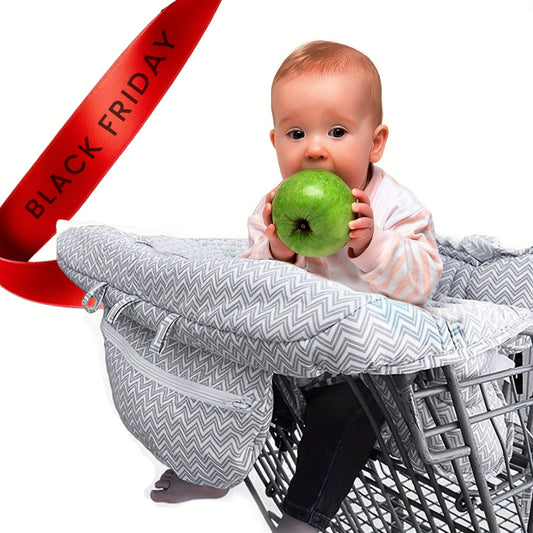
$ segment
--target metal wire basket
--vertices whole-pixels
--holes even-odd
[[[533,440],[532,436],[533,370],[530,351],[514,355],[515,368],[460,381],[452,365],[438,369],[440,380],[436,383],[433,375],[423,372],[406,376],[362,376],[363,381],[377,399],[385,415],[386,424],[378,427],[368,411],[377,439],[373,454],[358,477],[327,532],[377,532],[381,533],[472,532],[508,533],[533,532],[533,521],[530,517],[533,482]],[[292,413],[292,424],[272,423],[270,434],[262,453],[246,483],[272,530],[279,519],[281,505],[294,470],[303,424],[291,398],[286,398]],[[501,473],[487,476],[472,430],[473,425],[489,421],[495,429],[503,458]],[[481,412],[471,416],[465,407],[464,393],[478,387],[485,404]],[[454,409],[454,419],[441,420],[435,408],[435,398],[443,394],[449,395]],[[511,446],[498,431],[495,419],[503,416],[512,416],[514,429]],[[486,398],[486,387],[496,383],[502,392],[504,405],[493,409]],[[366,410],[359,380],[346,377],[353,392]],[[422,403],[431,414],[432,424],[421,424],[419,414]],[[442,443],[442,450],[435,452],[427,444],[437,437]],[[288,389],[277,376],[274,383],[287,397]],[[396,414],[386,407],[392,397],[397,407]],[[442,468],[445,464],[452,475],[443,475]],[[461,434],[460,444],[449,436]],[[470,466],[469,473],[464,472],[465,460]],[[408,442],[402,427],[408,427]]]

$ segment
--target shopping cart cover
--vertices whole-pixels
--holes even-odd
[[[394,300],[378,294],[357,292],[341,284],[317,277],[296,266],[275,261],[246,259],[241,256],[247,245],[246,240],[210,239],[181,239],[163,236],[139,236],[105,226],[86,226],[69,228],[58,237],[58,263],[67,275],[85,291],[108,286],[147,302],[177,318],[166,333],[174,340],[235,361],[272,372],[298,377],[316,377],[324,372],[350,374],[365,372],[379,374],[406,373],[462,361],[482,354],[516,337],[519,333],[532,325],[532,314],[530,310],[484,302],[455,301],[444,299],[428,303],[424,308]]]
[[[519,250],[502,247],[498,241],[492,237],[474,235],[465,237],[459,241],[449,238],[439,238],[438,242],[439,250],[444,260],[444,269],[437,287],[437,293],[453,297],[479,300],[493,302],[501,304],[522,306],[533,310],[533,247]]]

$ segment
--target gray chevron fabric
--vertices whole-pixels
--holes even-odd
[[[491,302],[450,300],[444,293],[444,284],[424,309],[375,294],[359,293],[337,283],[314,276],[293,265],[241,258],[248,242],[238,239],[180,239],[131,235],[103,225],[69,229],[58,237],[58,263],[67,275],[93,298],[104,305],[106,318],[102,322],[110,380],[118,412],[129,430],[155,455],[189,481],[222,487],[232,486],[243,479],[258,455],[268,427],[271,404],[270,380],[273,372],[294,377],[317,377],[324,372],[350,374],[386,374],[409,373],[450,364],[466,367],[468,375],[486,371],[493,353],[500,345],[517,341],[519,333],[533,325],[530,309],[497,305]],[[220,398],[225,391],[233,395],[228,401]]]
[[[458,468],[467,483],[476,483],[469,460],[474,455],[487,478],[497,477],[506,468],[505,457],[510,458],[516,429],[516,419],[512,411],[502,415],[491,414],[493,411],[506,405],[499,382],[489,380],[480,386],[475,385],[462,388],[462,401],[470,417],[482,415],[481,420],[470,425],[476,445],[469,456],[461,456],[453,462],[443,460],[433,466],[434,470],[443,476],[453,481],[457,480],[454,468]],[[444,391],[437,396],[429,398],[416,400],[416,419],[423,432],[449,424],[449,429],[426,439],[427,451],[434,456],[448,449],[457,449],[465,445],[463,434],[457,426],[457,416],[454,402],[447,390],[446,382],[439,368],[434,379],[424,381],[425,389],[441,385]],[[423,459],[423,455],[413,442],[413,438],[406,422],[398,408],[398,404],[382,376],[368,376],[376,386],[398,434],[399,443],[391,437],[387,443],[388,452],[393,456],[400,457],[399,444],[406,450],[410,464],[416,471],[425,474],[426,470]],[[464,379],[466,373],[476,376],[484,376],[494,371],[497,366],[498,353],[494,349],[485,355],[482,365],[463,362],[455,367],[460,381]],[[418,385],[414,384],[414,389],[418,390]]]
[[[325,372],[351,374],[366,372],[382,374],[407,373],[473,358],[513,338],[531,323],[531,311],[484,302],[453,303],[429,302],[426,309],[390,299],[378,294],[358,293],[340,284],[322,279],[295,266],[278,262],[244,259],[240,256],[247,243],[243,241],[197,241],[129,235],[109,227],[71,228],[58,238],[58,262],[70,278],[86,291],[100,281],[181,317],[168,334],[176,340],[244,364],[295,377],[315,377]]]
[[[106,362],[115,405],[124,424],[133,435],[164,464],[171,468],[183,479],[193,483],[225,488],[235,486],[246,477],[262,449],[270,423],[272,406],[271,377],[268,373],[211,356],[201,350],[173,341],[168,342],[161,352],[152,348],[154,332],[121,313],[111,326],[105,319],[102,324],[106,350]],[[147,370],[144,362],[137,364],[136,357],[142,358],[157,369]],[[127,355],[123,339],[128,339],[127,343],[135,353]],[[172,383],[174,377],[190,382],[184,387],[181,382]],[[222,398],[217,397],[222,390]]]
[[[438,245],[444,264],[444,270],[433,297],[450,310],[446,302],[453,303],[455,298],[468,299],[473,302],[462,301],[457,309],[459,321],[462,307],[466,304],[476,306],[478,300],[533,309],[533,248],[522,250],[503,249],[496,240],[487,236],[468,236],[458,242],[451,239],[439,238]],[[504,454],[511,456],[516,420],[513,412],[498,416],[491,416],[471,426],[477,446],[476,452],[487,477],[496,476],[505,468]],[[497,350],[489,350],[480,358],[467,359],[453,366],[459,380],[487,375],[496,370],[508,367],[513,363],[501,356],[517,353],[530,347],[531,341],[526,337],[519,337],[510,342],[502,343]],[[485,415],[506,404],[501,387],[501,383],[489,380],[482,385],[474,385],[462,388],[463,400],[469,416]],[[438,397],[438,401],[417,400],[417,408],[420,425],[426,430],[435,426],[434,417],[447,424],[457,419],[450,393],[444,393]],[[372,379],[379,389],[387,407],[392,414],[402,443],[408,451],[411,463],[417,470],[424,472],[423,462],[412,444],[412,438],[405,422],[399,414],[396,403],[384,380],[374,375]],[[463,437],[459,429],[452,429],[445,434],[451,448],[457,448],[464,445]],[[427,440],[428,450],[434,454],[446,449],[442,437],[434,436]],[[456,465],[470,482],[474,481],[468,457],[457,459]],[[452,462],[444,462],[436,465],[437,472],[451,479],[455,479]],[[426,388],[446,384],[442,371],[436,370],[432,379],[424,381]],[[399,452],[392,439],[390,452],[396,456]],[[453,320],[453,311],[448,317]],[[429,404],[434,414],[430,413]]]
[[[523,250],[504,249],[494,238],[484,236],[469,236],[458,242],[451,239],[440,238],[438,244],[440,253],[445,259],[443,272],[436,289],[436,293],[458,298],[472,299],[493,302],[499,304],[513,305],[533,309],[533,247]]]
[[[100,286],[100,280],[106,280],[104,304],[105,312],[102,328],[105,343],[106,361],[114,402],[121,419],[131,433],[164,464],[171,468],[184,480],[220,488],[234,487],[247,476],[262,449],[270,425],[272,406],[271,372],[221,358],[202,349],[166,336],[166,342],[155,345],[156,332],[168,317],[174,320],[168,309],[151,303],[173,299],[176,293],[184,292],[181,302],[185,310],[193,299],[194,279],[177,279],[173,276],[180,270],[161,270],[157,255],[164,253],[167,239],[163,237],[153,238],[162,251],[143,260],[146,249],[153,254],[154,248],[141,243],[132,254],[123,252],[104,232],[94,233],[95,241],[73,239],[68,246],[61,246],[62,258],[70,256],[63,266],[86,290]],[[199,261],[209,257],[213,249],[207,242],[183,240],[177,253],[196,253]],[[236,243],[230,240],[219,242],[217,256],[223,255],[225,249],[235,251]],[[205,293],[205,305],[216,305],[219,295]],[[124,284],[116,283],[121,287],[132,286],[126,291],[118,289],[108,281],[115,276],[115,281],[123,278]],[[132,298],[132,294],[142,295],[145,290],[152,295],[152,302],[142,298]],[[65,265],[76,257],[74,263],[80,271],[76,272]],[[94,278],[91,267],[105,264]]]

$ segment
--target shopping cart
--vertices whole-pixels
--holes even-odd
[[[472,532],[508,533],[533,532],[533,520],[530,516],[533,481],[532,427],[533,423],[533,350],[526,348],[516,353],[508,353],[514,367],[466,378],[461,378],[453,365],[413,374],[390,376],[362,375],[360,380],[346,378],[359,402],[366,408],[361,390],[361,380],[372,392],[385,415],[385,423],[378,426],[367,409],[376,437],[376,445],[372,455],[358,477],[327,532],[377,532],[381,533]],[[287,378],[275,376],[275,387],[282,394],[291,413],[290,419],[273,420],[268,441],[246,482],[268,524],[273,528],[281,516],[281,505],[294,470],[298,445],[302,432],[303,423],[297,397]],[[509,252],[510,262],[484,262],[471,255],[470,241],[464,250],[446,242],[440,245],[446,261],[441,286],[454,296],[468,298],[468,280],[476,267],[478,279],[476,290],[482,299],[532,308],[530,250],[525,253]],[[474,432],[476,424],[491,424],[503,460],[498,475],[487,475]],[[481,241],[479,256],[500,256],[508,253]],[[488,388],[496,386],[502,395],[502,403],[494,409],[487,397]],[[473,391],[479,395],[481,406],[474,411],[466,408],[465,397]],[[437,405],[446,398],[454,416],[442,418]],[[511,439],[500,431],[497,421],[504,419],[512,425]],[[437,439],[440,444],[440,451],[433,446]],[[497,290],[503,285],[507,285],[507,291]],[[421,423],[422,409],[427,414]]]
[[[131,330],[130,342],[146,346],[150,354],[167,354],[158,348],[166,335],[186,355],[194,354],[192,371],[175,386],[169,368],[176,364],[165,357],[148,367],[127,349],[121,360],[135,379],[117,379],[133,402],[122,402],[136,424],[131,430],[157,457],[168,456],[178,468],[191,468],[185,474],[196,480],[199,466],[205,479],[216,480],[232,458],[220,462],[220,438],[244,434],[231,408],[220,417],[212,416],[214,430],[189,423],[190,416],[161,416],[168,394],[179,394],[185,380],[188,392],[209,411],[190,409],[191,413],[219,414],[211,396],[227,391],[193,380],[191,376],[210,377],[220,385],[218,376],[243,376],[243,360],[257,372],[242,387],[257,383],[251,394],[270,403],[270,384],[274,373],[274,385],[287,406],[287,414],[270,420],[270,408],[252,410],[249,425],[254,454],[245,466],[240,457],[223,475],[248,475],[247,484],[272,528],[279,519],[280,507],[292,476],[303,426],[302,407],[293,377],[313,377],[313,372],[336,370],[341,374],[360,374],[360,378],[345,378],[365,409],[361,386],[369,387],[385,415],[385,425],[372,424],[377,446],[328,530],[332,532],[533,532],[529,514],[533,484],[531,438],[532,369],[531,336],[533,301],[533,251],[504,251],[486,239],[449,247],[444,269],[432,301],[422,310],[381,297],[350,293],[293,267],[266,261],[253,262],[241,257],[243,243],[182,240],[166,237],[142,238],[104,227],[86,227],[66,231],[59,240],[58,259],[90,296],[102,298],[105,291],[113,321],[123,311]],[[232,372],[223,372],[210,360],[214,353],[222,355]],[[323,329],[307,329],[293,342],[294,327],[319,323]],[[193,443],[191,449],[179,450],[184,430]],[[338,314],[344,319],[332,327],[329,318]],[[254,463],[266,433],[268,437],[254,468]],[[359,352],[369,356],[354,366]],[[366,305],[352,306],[354,298]],[[197,366],[200,356],[207,365]],[[279,335],[271,343],[272,331]]]
[[[533,456],[531,435],[533,392],[531,350],[515,356],[516,368],[460,382],[452,366],[441,367],[444,383],[430,386],[432,376],[425,372],[407,376],[363,376],[363,381],[378,399],[387,420],[384,428],[373,424],[377,442],[373,455],[360,474],[327,532],[453,532],[533,532],[533,522],[530,518]],[[296,451],[302,428],[301,418],[293,407],[293,424],[272,423],[270,437],[246,484],[272,528],[279,518],[279,510],[295,467]],[[515,429],[512,454],[508,457],[503,436],[501,442],[505,465],[502,473],[494,478],[487,478],[482,470],[472,434],[472,425],[484,420],[490,420],[507,413],[513,414]],[[502,388],[507,405],[497,410],[487,409],[483,415],[469,416],[464,407],[461,391],[467,387],[478,387],[482,391],[488,382],[497,382]],[[423,401],[431,412],[434,396],[449,392],[457,416],[456,420],[443,422],[434,411],[434,427],[421,429],[418,422],[417,403]],[[424,467],[424,472],[414,466],[398,430],[397,422],[386,408],[383,396],[388,393],[394,398],[403,419],[409,428],[415,448]],[[454,468],[455,480],[438,472],[435,466],[450,463],[453,467],[460,457],[468,457],[474,479],[470,482],[459,467]],[[428,451],[427,439],[437,435],[442,439],[446,449],[436,455]],[[276,377],[276,387],[286,396],[288,406],[294,405],[289,388],[281,377]],[[448,438],[449,431],[461,431],[464,441],[464,446],[454,446]],[[346,378],[357,398],[365,406],[360,390],[360,381]],[[397,455],[389,453],[392,438],[395,444]]]

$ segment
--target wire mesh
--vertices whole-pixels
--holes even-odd
[[[386,416],[386,425],[376,428],[377,442],[373,455],[360,473],[337,515],[325,533],[442,533],[533,533],[533,521],[529,519],[533,486],[532,416],[533,392],[533,366],[530,351],[515,356],[515,368],[459,382],[450,366],[440,370],[445,379],[435,384],[422,373],[402,382],[391,379],[382,380],[378,388],[371,379],[364,380],[380,403]],[[272,530],[281,516],[281,505],[295,467],[298,443],[302,434],[302,422],[295,413],[293,426],[289,428],[273,423],[263,451],[247,481],[248,485]],[[488,421],[493,426],[504,456],[504,466],[497,475],[486,475],[471,435],[473,425]],[[473,387],[479,388],[485,404],[481,411],[471,416],[465,408],[462,396]],[[443,420],[434,408],[434,398],[444,392],[452,397],[456,417]],[[408,443],[396,418],[390,416],[384,396],[384,389],[389,402],[392,397],[411,431],[419,432],[415,439],[410,432]],[[513,438],[510,454],[504,437],[493,422],[502,416],[512,416]],[[487,384],[497,383],[505,399],[504,405],[493,408],[485,395]],[[420,408],[420,401],[425,404],[432,416],[432,426],[418,427],[414,408]],[[433,457],[423,447],[436,436],[443,442],[443,452]],[[358,392],[358,382],[348,379],[354,393],[364,403]],[[470,476],[464,473],[464,460],[470,463]],[[462,435],[461,443],[450,437],[451,433]],[[449,473],[444,475],[439,467],[447,464]]]

